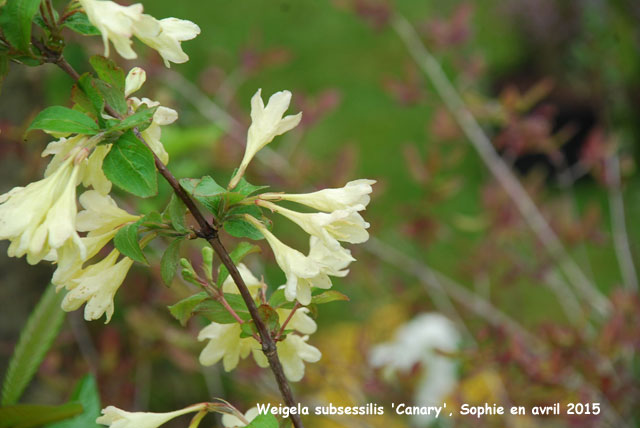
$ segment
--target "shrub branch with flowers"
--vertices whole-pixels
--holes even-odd
[[[344,243],[358,244],[367,241],[369,224],[360,216],[368,203],[374,180],[355,180],[342,187],[305,194],[266,192],[267,186],[251,185],[243,176],[253,157],[276,137],[298,126],[302,113],[286,116],[292,93],[283,90],[270,96],[265,106],[260,89],[251,100],[251,119],[244,157],[226,187],[210,177],[176,179],[166,167],[170,159],[161,142],[162,127],[177,121],[178,113],[150,99],[131,96],[142,89],[147,74],[137,66],[126,74],[109,56],[111,43],[121,58],[136,59],[131,40],[135,37],[159,53],[167,67],[189,60],[180,43],[198,36],[200,27],[189,21],[172,18],[159,20],[143,13],[143,5],[122,6],[109,0],[73,0],[58,12],[50,0],[8,0],[0,3],[0,75],[5,76],[9,66],[55,64],[76,81],[71,92],[72,107],[50,106],[36,116],[27,131],[41,130],[54,137],[41,154],[52,157],[42,179],[0,195],[0,239],[10,241],[8,256],[25,258],[31,264],[46,262],[57,265],[51,281],[58,296],[47,290],[27,326],[4,381],[1,416],[13,415],[16,426],[31,426],[72,417],[83,410],[75,405],[40,407],[36,424],[32,405],[16,404],[54,335],[55,323],[46,323],[47,317],[59,317],[50,302],[58,302],[64,312],[83,308],[86,321],[104,319],[108,324],[115,310],[114,297],[134,263],[149,265],[144,249],[152,240],[162,238],[169,244],[160,262],[163,281],[170,283],[178,271],[202,291],[170,306],[170,312],[183,326],[195,313],[206,317],[211,323],[199,332],[198,340],[206,342],[199,359],[203,366],[221,362],[227,372],[251,354],[260,367],[271,367],[286,406],[296,406],[288,381],[299,381],[304,375],[305,364],[320,360],[320,351],[308,342],[317,327],[309,307],[347,298],[331,288],[331,276],[344,277],[354,259]],[[197,404],[168,413],[130,413],[109,405],[96,422],[116,428],[155,428],[182,414],[196,413],[188,427],[195,428],[209,411],[224,413],[224,426],[272,426],[274,416],[258,415],[254,408],[244,415],[222,400]],[[248,240],[266,239],[287,282],[268,296],[268,286],[242,263],[243,258],[260,250],[245,240],[229,253],[220,240],[221,233]],[[89,36],[102,35],[104,55],[90,58],[93,71],[79,75],[62,55],[67,30]],[[143,199],[157,195],[159,173],[175,192],[163,213],[132,214],[119,207],[110,194],[113,186]],[[309,250],[306,254],[285,244],[271,232],[272,212],[293,222],[309,235]],[[202,265],[195,268],[189,259],[180,259],[180,245],[202,238],[210,244],[202,249]],[[278,205],[284,200],[318,211],[300,212]],[[291,415],[293,426],[302,427],[300,415]],[[36,342],[40,343],[38,353],[24,352]],[[105,258],[99,257],[105,247],[113,247]],[[189,226],[186,215],[190,215],[196,223]],[[48,340],[33,340],[40,335]]]

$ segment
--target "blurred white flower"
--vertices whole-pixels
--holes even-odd
[[[358,179],[347,183],[343,188],[329,188],[310,193],[302,194],[289,194],[267,193],[260,195],[261,199],[276,200],[286,200],[295,202],[325,212],[332,212],[338,210],[346,210],[356,206],[360,210],[364,210],[370,202],[370,194],[372,191],[372,186],[377,181],[368,179]]]
[[[236,174],[232,179],[229,186],[232,188],[236,185],[244,174],[247,167],[257,152],[269,143],[277,136],[282,134],[296,127],[300,122],[303,113],[282,117],[289,106],[291,99],[291,92],[287,91],[282,91],[274,93],[269,99],[266,108],[261,96],[261,89],[259,89],[251,100],[251,115],[252,123],[249,128],[247,138],[247,143],[244,156]]]
[[[242,421],[237,417],[229,414],[224,414],[222,417],[222,423],[225,428],[244,427],[248,425]],[[257,407],[253,407],[247,411],[244,415],[244,417],[248,423],[249,423],[259,415],[259,411]]]
[[[191,21],[174,18],[169,18],[158,20],[151,16],[144,14],[134,28],[134,33],[143,43],[156,50],[160,54],[164,61],[166,67],[170,68],[170,62],[179,63],[183,63],[188,61],[189,57],[182,49],[181,42],[195,38],[200,32],[200,28]]]
[[[129,72],[126,77],[125,82],[125,97],[127,98],[133,93],[137,91],[142,87],[146,80],[146,74],[145,70],[139,67],[133,67]]]
[[[63,246],[68,240],[72,240],[78,247],[82,255],[86,251],[75,228],[76,214],[76,188],[82,173],[80,165],[74,162],[74,155],[72,154],[44,179],[31,183],[23,188],[15,188],[0,197],[0,239],[7,239],[11,241],[7,254],[12,257],[21,257],[26,254],[29,264],[36,264],[49,255],[54,250]]]
[[[364,209],[360,206],[355,206],[348,209],[334,211],[330,213],[303,213],[291,210],[277,205],[271,202],[258,200],[257,204],[280,214],[294,222],[306,232],[321,239],[332,250],[336,249],[340,246],[338,241],[348,242],[354,244],[366,242],[369,237],[369,233],[365,230],[370,226],[357,211]]]
[[[393,341],[375,346],[371,351],[369,358],[371,365],[375,367],[384,367],[387,375],[392,376],[396,371],[409,372],[417,364],[422,365],[422,372],[414,393],[415,404],[421,406],[442,405],[448,394],[452,392],[457,382],[456,363],[452,359],[437,352],[454,352],[457,348],[460,341],[460,336],[453,323],[445,317],[436,313],[425,313],[419,315],[397,330]],[[435,416],[423,415],[416,415],[413,422],[419,426],[427,426],[433,422]]]
[[[85,11],[89,20],[101,33],[104,45],[104,56],[109,57],[109,40],[113,43],[115,48],[119,55],[126,59],[133,59],[138,57],[131,47],[132,42],[131,38],[133,34],[136,23],[142,18],[143,6],[139,3],[129,6],[122,6],[111,1],[93,0],[78,0]]]
[[[288,334],[284,340],[277,343],[277,347],[278,355],[282,364],[285,375],[290,381],[300,381],[304,375],[305,367],[305,362],[312,363],[319,361],[322,355],[320,351],[307,343],[309,336],[300,336],[293,334]],[[254,358],[259,366],[264,367],[268,367],[268,361],[260,349],[253,351]]]
[[[213,322],[201,330],[198,336],[199,341],[210,340],[200,354],[199,359],[200,363],[205,366],[213,365],[222,359],[225,371],[230,371],[236,367],[240,359],[248,356],[252,348],[259,347],[258,343],[251,337],[245,338],[241,338],[241,328],[238,323],[228,324],[221,324]]]
[[[109,406],[102,410],[102,415],[96,419],[96,423],[114,428],[157,428],[170,420],[182,415],[189,413],[197,412],[206,407],[206,403],[201,403],[171,412],[165,413],[135,412],[128,412],[120,409],[113,406]]]
[[[62,309],[66,311],[72,311],[77,309],[86,302],[84,317],[87,321],[99,319],[103,314],[107,315],[105,323],[109,322],[114,311],[114,304],[113,300],[116,292],[122,284],[133,262],[130,258],[126,257],[116,263],[120,253],[114,249],[106,258],[84,269],[81,273],[71,280],[69,286],[70,290],[65,296],[61,305]]]
[[[256,296],[257,292],[261,289],[263,285],[262,281],[255,277],[246,265],[242,263],[238,263],[237,267],[245,284],[249,290],[252,296]],[[225,293],[239,294],[239,291],[232,277],[229,275],[222,285],[222,291]]]
[[[161,126],[167,125],[176,121],[178,117],[178,113],[174,110],[168,107],[160,106],[159,102],[145,98],[139,99],[135,97],[130,97],[129,101],[134,110],[138,109],[140,105],[144,104],[148,107],[158,107],[153,116],[152,122],[141,134],[151,150],[152,150],[165,165],[169,162],[169,156],[160,140],[161,136]]]
[[[246,216],[245,218],[257,227],[264,236],[272,249],[277,263],[281,269],[285,274],[287,280],[285,286],[285,297],[290,301],[296,299],[303,305],[308,305],[311,301],[311,288],[316,287],[326,289],[331,288],[331,282],[327,274],[323,272],[320,265],[312,259],[283,243],[277,238],[260,222],[252,216]]]

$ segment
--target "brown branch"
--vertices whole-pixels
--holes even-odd
[[[218,225],[215,219],[212,219],[213,225],[208,222],[193,200],[186,192],[175,177],[152,151],[157,169],[172,188],[174,192],[186,206],[198,224],[199,228],[196,232],[198,236],[207,240],[228,270],[236,285],[242,297],[255,324],[262,343],[262,349],[268,361],[286,405],[294,408],[297,404],[294,399],[290,386],[284,374],[283,368],[278,356],[276,344],[267,327],[261,317],[250,293],[238,270],[218,235]],[[78,74],[62,55],[55,55],[43,45],[44,50],[38,46],[42,52],[46,61],[57,65],[75,80],[79,78]],[[300,416],[293,413],[290,417],[295,428],[304,428]],[[133,132],[139,140],[149,147],[138,129],[134,128]],[[121,116],[107,105],[106,112],[115,117],[120,118]]]

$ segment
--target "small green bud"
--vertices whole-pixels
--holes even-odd
[[[214,253],[212,247],[206,246],[202,248],[203,267],[202,267],[205,275],[208,281],[213,282],[212,275],[212,269]]]

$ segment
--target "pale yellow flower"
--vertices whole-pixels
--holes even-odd
[[[71,280],[70,290],[66,295],[61,305],[63,310],[70,311],[78,309],[82,304],[86,303],[84,317],[87,321],[99,319],[103,314],[107,315],[105,323],[109,322],[114,311],[114,304],[113,300],[116,292],[122,284],[133,262],[130,258],[125,257],[116,263],[120,253],[114,249],[105,259],[84,269],[81,273]]]
[[[343,188],[329,188],[310,193],[302,194],[289,194],[267,193],[260,195],[261,199],[282,200],[287,200],[302,204],[320,211],[331,212],[338,210],[345,210],[356,206],[360,210],[364,210],[370,202],[370,194],[372,191],[372,186],[377,181],[366,179],[358,179],[347,183]]]
[[[283,243],[270,232],[261,222],[250,216],[244,217],[257,227],[264,236],[272,249],[277,263],[281,269],[285,274],[287,280],[285,286],[285,297],[290,301],[296,299],[303,305],[308,305],[311,301],[311,291],[312,287],[327,289],[331,287],[331,281],[326,273],[322,270],[321,266],[312,259],[306,256],[297,250],[290,247]]]
[[[331,249],[335,249],[339,247],[338,241],[346,242],[355,244],[366,242],[370,236],[366,230],[370,226],[357,211],[364,209],[360,206],[355,206],[348,209],[338,210],[328,213],[319,212],[317,213],[302,213],[288,209],[267,201],[258,200],[258,204],[280,214],[299,225],[304,231],[323,240]]]
[[[147,98],[139,99],[135,97],[130,97],[129,101],[135,111],[140,105],[144,104],[149,107],[158,107],[153,116],[152,122],[141,134],[149,147],[165,165],[169,162],[169,156],[160,140],[161,136],[161,126],[167,125],[176,121],[178,117],[178,113],[174,110],[160,105],[158,101],[153,101]]]
[[[104,56],[109,57],[109,42],[111,41],[119,55],[126,59],[133,59],[137,57],[131,46],[132,42],[131,39],[135,27],[142,16],[143,6],[139,3],[129,6],[123,6],[108,0],[103,1],[99,0],[78,0],[85,11],[89,20],[101,33],[104,45]]]
[[[188,61],[189,57],[182,49],[181,42],[195,38],[200,32],[200,28],[191,21],[174,18],[166,18],[161,20],[157,20],[153,17],[149,15],[142,15],[140,22],[134,28],[134,33],[143,43],[156,50],[160,54],[164,61],[165,67],[170,67],[170,62],[179,63],[183,63]]]
[[[247,424],[235,416],[227,414],[222,415],[222,423],[225,428],[245,427]],[[249,423],[255,419],[259,415],[259,411],[257,407],[253,407],[247,411],[244,415],[244,419]]]
[[[238,323],[229,324],[212,323],[201,330],[198,336],[199,341],[210,340],[200,353],[199,360],[202,365],[207,366],[213,365],[222,360],[225,371],[230,371],[236,367],[241,357],[246,358],[254,347],[258,347],[257,342],[252,337],[245,338],[241,338],[241,327]]]
[[[246,265],[242,263],[238,263],[237,267],[245,284],[249,290],[252,296],[256,296],[257,292],[261,289],[263,285],[262,281],[255,277]],[[223,282],[222,289],[224,293],[239,294],[239,291],[232,277],[230,276]]]
[[[23,188],[15,188],[0,198],[4,201],[0,206],[0,239],[7,239],[11,241],[8,252],[8,256],[17,257],[26,256],[29,264],[35,264],[51,254],[53,250],[62,247],[68,240],[72,240],[84,255],[85,250],[76,231],[75,225],[76,215],[76,188],[82,172],[82,167],[74,162],[74,156],[68,156],[66,160],[47,177],[39,181],[31,183]]]
[[[109,196],[103,195],[96,191],[86,191],[80,196],[79,201],[84,210],[78,213],[77,218],[77,229],[82,232],[89,232],[89,236],[101,235],[115,230],[123,224],[137,221],[141,216],[130,214],[126,211],[118,207],[115,201]]]
[[[145,70],[139,67],[133,67],[129,72],[126,77],[125,82],[125,97],[129,97],[133,93],[137,91],[142,87],[146,80],[146,74]]]
[[[292,92],[286,91],[275,92],[269,99],[266,108],[262,99],[260,88],[251,99],[251,115],[252,123],[249,128],[247,138],[247,143],[244,156],[236,174],[230,182],[230,187],[233,188],[244,174],[247,167],[257,152],[273,140],[277,136],[282,134],[296,127],[300,122],[303,113],[283,117],[284,113],[289,107]]]
[[[322,355],[320,351],[307,343],[309,336],[300,336],[293,334],[289,334],[284,340],[277,343],[277,347],[278,355],[282,364],[285,375],[290,381],[300,381],[304,375],[305,367],[305,362],[312,363],[319,361]],[[254,350],[253,355],[256,362],[260,367],[268,367],[268,360],[260,350]]]
[[[96,419],[96,423],[108,426],[112,428],[156,428],[177,417],[189,413],[198,412],[206,407],[206,403],[201,403],[171,412],[165,413],[135,412],[128,412],[120,409],[113,406],[109,406],[102,410],[102,415]]]

